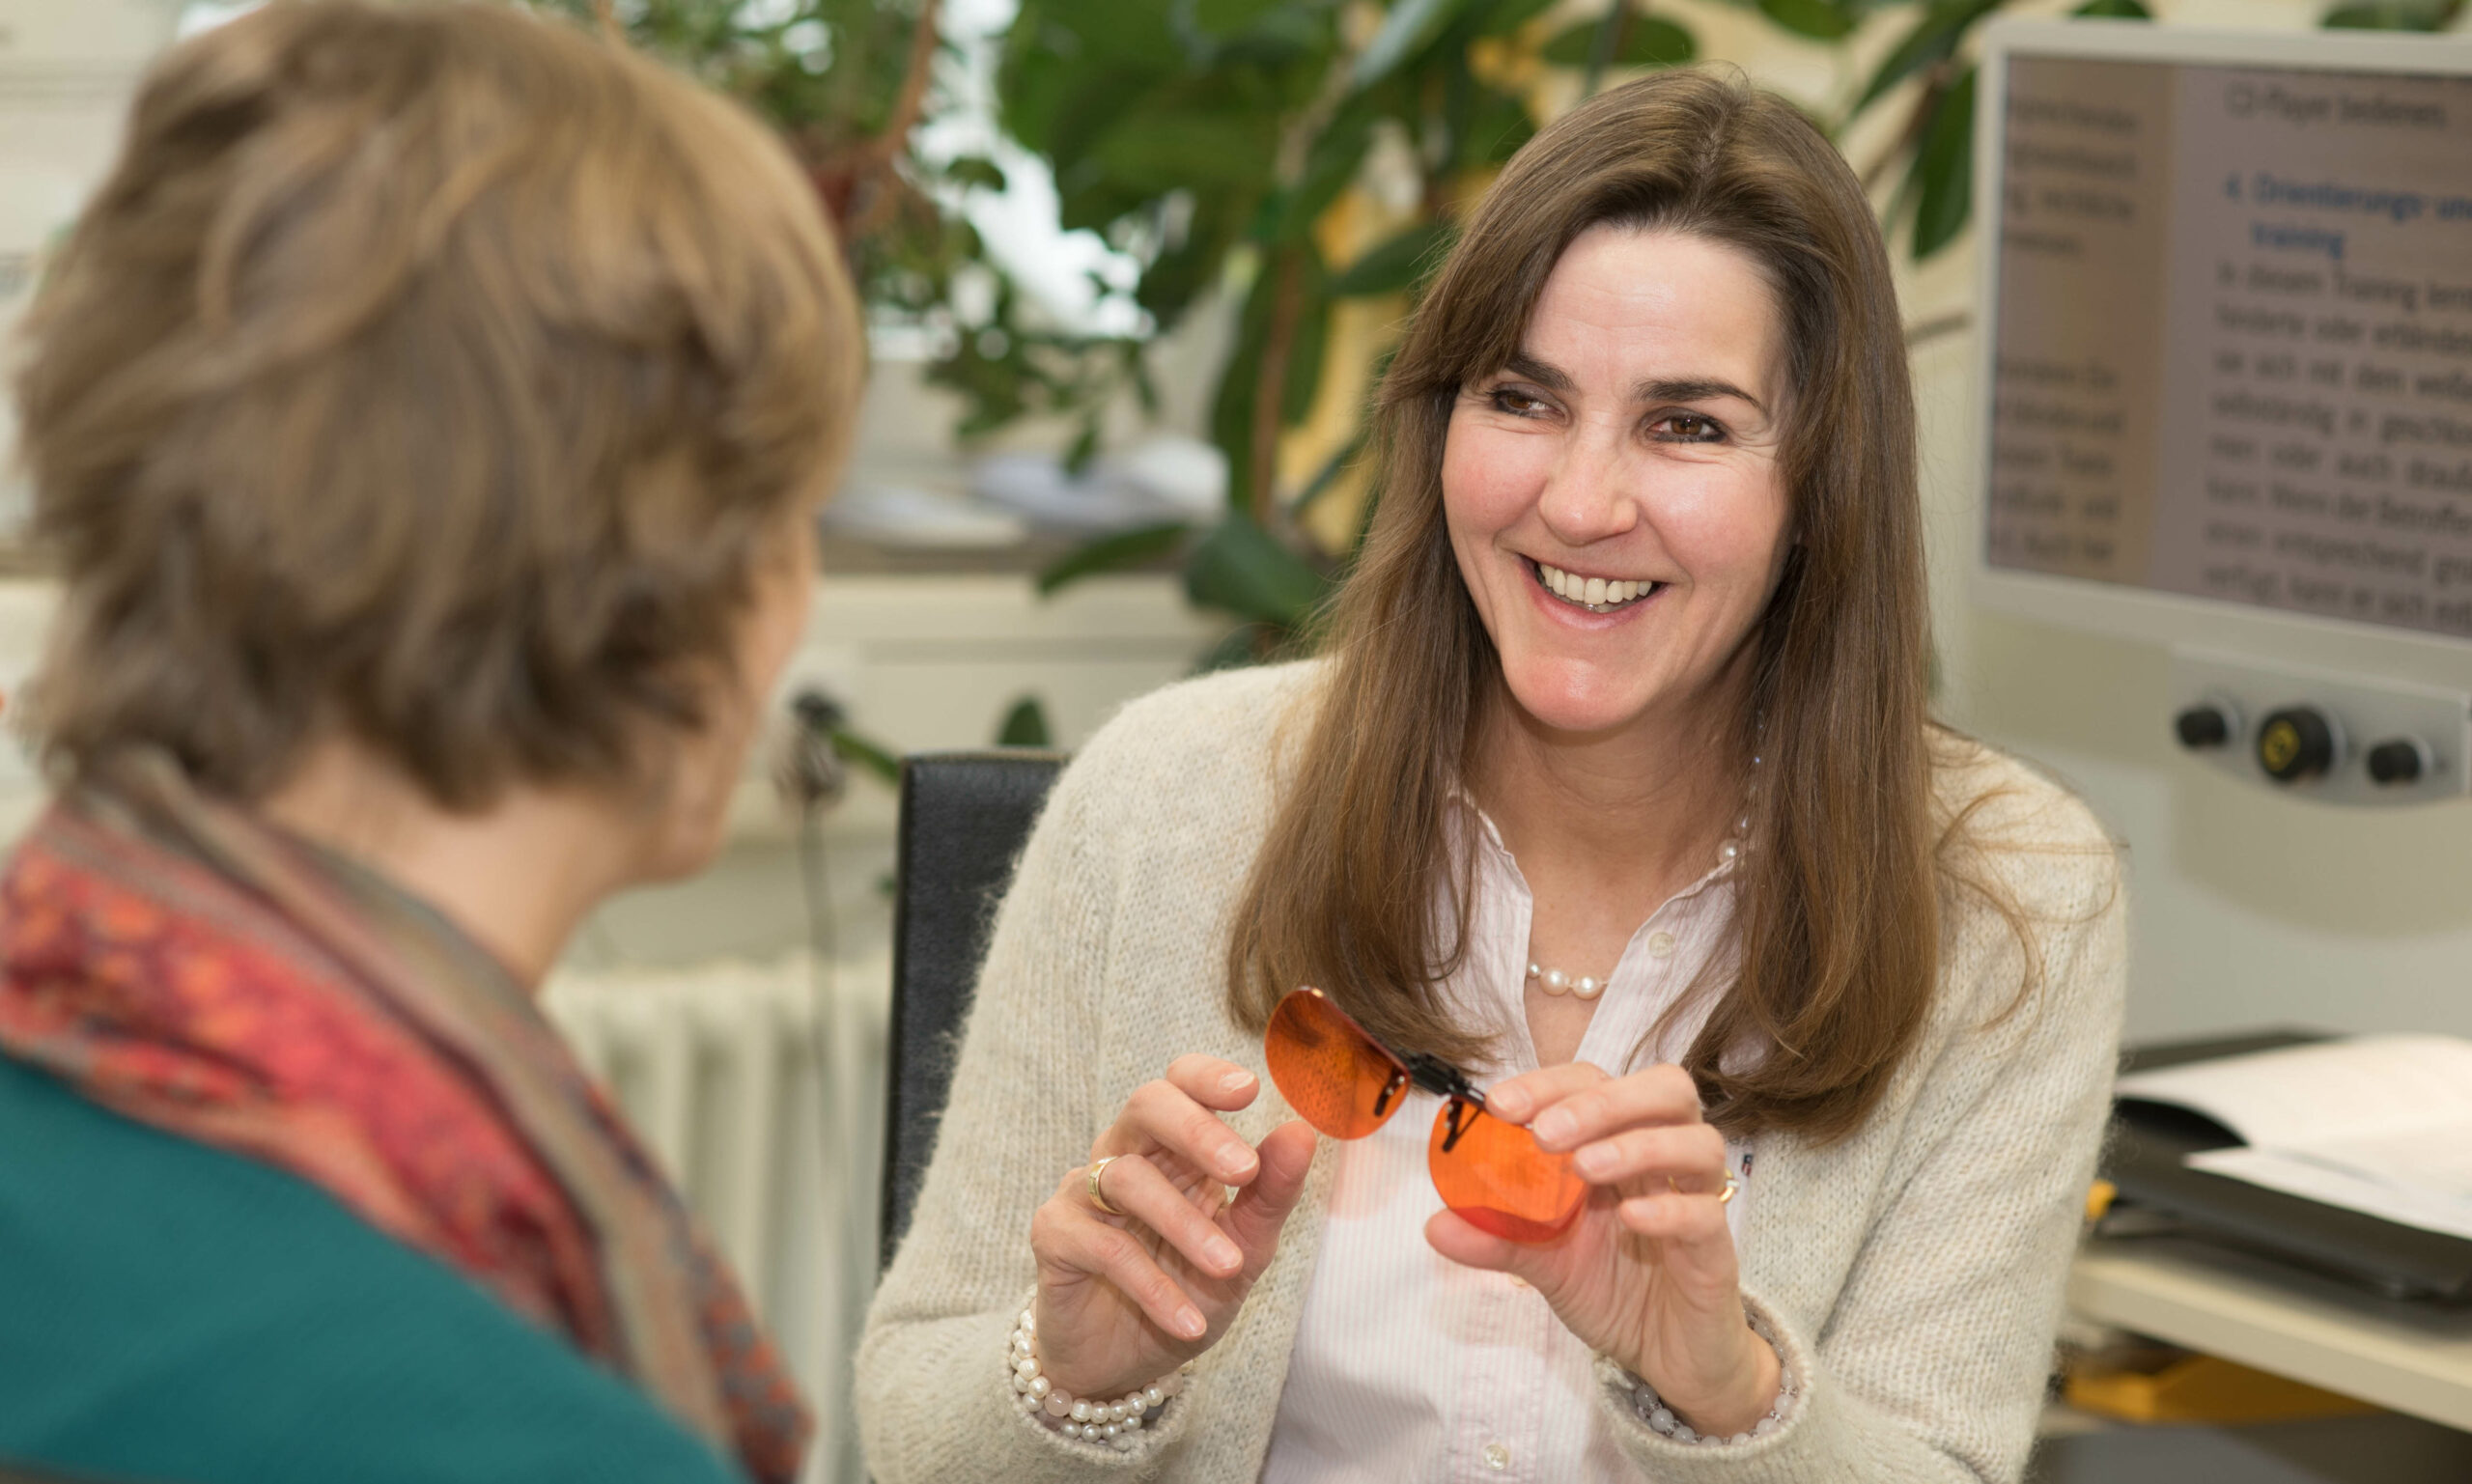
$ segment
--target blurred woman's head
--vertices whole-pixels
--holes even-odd
[[[1376,413],[1379,508],[1334,616],[1332,697],[1262,856],[1229,958],[1235,1007],[1254,1020],[1296,982],[1334,987],[1375,1030],[1442,1054],[1476,1055],[1476,1037],[1445,1016],[1433,992],[1458,966],[1465,926],[1439,919],[1448,898],[1405,886],[1402,863],[1444,859],[1445,819],[1501,709],[1572,736],[1616,732],[1661,703],[1696,702],[1709,767],[1744,770],[1763,716],[1761,784],[1742,877],[1740,984],[1712,1012],[1688,1061],[1723,1122],[1841,1134],[1869,1106],[1920,1022],[1935,965],[1936,916],[1925,744],[1926,614],[1910,382],[1888,256],[1862,188],[1828,140],[1788,103],[1707,73],[1673,71],[1598,96],[1536,134],[1488,192],[1428,287],[1384,381]],[[1643,583],[1636,614],[1605,602],[1615,581]],[[1722,453],[1701,439],[1712,421],[1728,439]]]
[[[564,25],[493,5],[387,7],[344,1],[270,6],[177,49],[145,84],[121,161],[84,214],[27,324],[30,353],[17,384],[39,538],[56,560],[66,596],[33,705],[52,767],[73,778],[132,746],[168,752],[203,789],[246,802],[279,789],[313,745],[340,738],[382,759],[441,808],[481,811],[516,786],[600,790],[647,811],[647,874],[691,865],[709,850],[763,696],[799,634],[812,573],[810,522],[846,448],[863,347],[854,296],[809,183],[759,123],[652,63]]]

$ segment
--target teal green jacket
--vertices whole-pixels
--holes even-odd
[[[48,1075],[0,1055],[0,1462],[135,1484],[396,1484],[400,1481],[744,1484],[744,1476],[638,1390],[506,1307],[457,1272],[370,1227],[318,1188],[279,1169],[161,1133],[90,1104]]]

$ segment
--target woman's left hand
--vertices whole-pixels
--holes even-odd
[[[1526,1123],[1546,1150],[1572,1152],[1578,1172],[1593,1189],[1573,1224],[1548,1243],[1522,1246],[1489,1234],[1446,1210],[1427,1222],[1427,1241],[1443,1255],[1468,1266],[1509,1273],[1534,1287],[1577,1337],[1654,1386],[1661,1399],[1698,1432],[1722,1437],[1747,1431],[1769,1411],[1778,1392],[1780,1366],[1775,1351],[1747,1326],[1742,1303],[1736,1254],[1720,1196],[1727,1185],[1725,1139],[1701,1118],[1696,1087],[1679,1066],[1660,1065],[1617,1078],[1584,1062],[1531,1072],[1495,1085],[1486,1095],[1489,1112],[1511,1123]]]

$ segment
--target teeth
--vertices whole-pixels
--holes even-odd
[[[1600,612],[1648,594],[1656,585],[1650,582],[1584,578],[1539,562],[1538,571],[1548,589],[1564,600]]]

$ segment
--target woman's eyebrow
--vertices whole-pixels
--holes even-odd
[[[1639,402],[1683,402],[1728,398],[1741,400],[1765,416],[1769,410],[1759,399],[1730,382],[1711,378],[1644,379],[1633,385],[1632,399]]]
[[[1571,378],[1559,368],[1520,351],[1509,357],[1503,369],[1508,374],[1535,382],[1551,392],[1567,393],[1574,387]]]
[[[1744,402],[1765,416],[1769,409],[1758,398],[1729,381],[1710,377],[1648,378],[1635,383],[1630,391],[1633,402],[1681,402],[1731,398]],[[1550,391],[1566,394],[1575,387],[1572,378],[1559,368],[1523,351],[1511,355],[1503,366],[1503,373],[1533,382]]]

